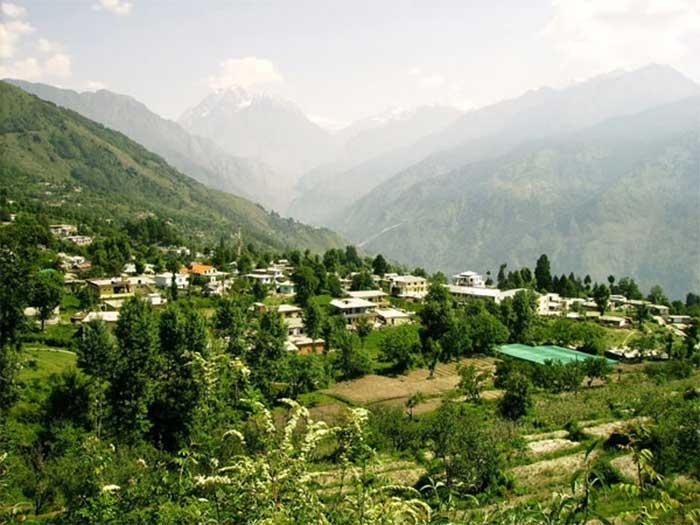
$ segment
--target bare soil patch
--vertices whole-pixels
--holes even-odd
[[[375,375],[368,375],[356,380],[340,382],[323,392],[349,401],[356,404],[368,404],[397,399],[406,399],[418,392],[431,396],[437,396],[454,389],[458,385],[457,362],[439,364],[436,368],[434,375],[431,379],[428,369],[424,368],[411,371],[407,374],[394,377]],[[496,359],[489,357],[465,359],[459,363],[472,364],[480,370],[494,372]]]
[[[567,439],[557,438],[552,438],[548,439],[544,439],[530,442],[527,444],[529,451],[536,455],[540,455],[547,454],[571,448],[578,446],[578,443]]]

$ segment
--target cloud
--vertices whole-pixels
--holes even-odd
[[[128,1],[122,0],[98,0],[98,2],[93,5],[93,10],[99,11],[103,9],[118,15],[127,15],[130,13],[134,3]]]
[[[85,88],[89,91],[98,91],[102,89],[106,89],[107,85],[101,81],[89,80],[85,83]]]
[[[276,84],[283,83],[284,79],[275,66],[271,61],[254,57],[246,57],[238,59],[229,59],[222,61],[219,65],[219,69],[218,73],[209,77],[208,82],[209,87],[214,90],[223,89],[236,85],[246,88],[257,85],[266,84]]]
[[[577,71],[579,75],[588,75],[620,67],[641,65],[652,62],[672,64],[677,63],[689,57],[691,52],[686,39],[700,30],[700,3],[693,0],[553,0],[554,14],[540,35],[551,42],[564,57],[564,66]]]
[[[21,18],[25,17],[27,12],[25,8],[16,4],[8,2],[4,2],[0,4],[0,13],[5,16],[9,18]]]
[[[420,87],[432,89],[442,87],[445,83],[445,79],[442,75],[436,74],[429,75],[423,76],[419,79],[419,83]]]
[[[321,115],[315,115],[308,115],[308,119],[319,126],[329,131],[338,131],[346,127],[350,124],[349,122],[336,119],[328,117]]]
[[[57,49],[57,45],[44,38],[40,38],[38,41],[38,48],[41,52],[45,53],[49,53],[56,50]]]
[[[0,24],[0,58],[11,58],[15,55],[18,43],[23,36],[33,32],[34,30],[33,26],[27,22],[15,19]],[[2,4],[4,13],[5,4]]]
[[[42,75],[42,69],[37,59],[32,57],[21,60],[17,60],[7,64],[8,65],[0,65],[0,78],[14,78],[28,80],[38,80]]]
[[[72,65],[70,56],[63,53],[56,53],[50,57],[44,62],[43,67],[44,74],[47,76],[52,77],[66,78],[71,76],[72,72]]]
[[[31,39],[27,42],[20,42],[23,38],[35,32],[35,28],[26,20],[28,12],[25,8],[12,3],[4,2],[0,4],[0,13],[5,21],[0,24],[0,59],[0,78],[18,78],[30,80],[69,78],[72,74],[72,66],[71,57],[63,51],[61,45],[45,38]],[[30,49],[41,52],[44,56],[33,56],[29,53]]]

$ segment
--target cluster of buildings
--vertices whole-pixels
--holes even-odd
[[[89,236],[76,234],[78,230],[77,226],[69,224],[53,224],[48,226],[50,231],[54,236],[66,242],[70,242],[78,246],[86,246],[91,244],[93,239]]]

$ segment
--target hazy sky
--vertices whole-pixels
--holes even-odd
[[[652,62],[669,64],[696,81],[700,81],[700,0],[651,0],[431,1],[419,2],[378,0],[272,1],[21,0],[1,1],[0,77],[18,77],[82,90],[107,89],[133,96],[160,114],[174,119],[212,90],[234,83],[278,94],[294,101],[315,120],[331,125],[343,123],[393,108],[438,103],[468,108],[494,102],[544,85],[559,86],[613,69],[629,68]]]

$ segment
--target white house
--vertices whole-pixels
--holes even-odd
[[[396,326],[408,323],[410,320],[410,315],[403,311],[392,308],[377,308],[376,312],[378,319],[386,326]]]
[[[457,301],[464,302],[476,299],[480,299],[489,300],[499,304],[506,298],[513,298],[517,292],[521,291],[524,289],[501,290],[494,288],[471,287],[454,285],[445,285],[450,293]]]
[[[335,299],[330,302],[330,306],[342,315],[350,326],[354,326],[360,318],[366,318],[372,323],[376,318],[376,314],[375,310],[377,305],[370,301],[360,298],[348,297],[350,298]]]
[[[158,274],[154,277],[155,286],[162,289],[170,287],[172,282],[173,276],[172,272],[166,272]],[[184,273],[176,273],[175,276],[175,284],[178,289],[183,289],[187,287],[188,275]]]
[[[427,295],[428,287],[427,280],[423,277],[411,275],[396,275],[389,278],[391,294],[402,298],[415,299],[422,299]]]
[[[454,285],[458,286],[469,287],[482,288],[486,286],[483,276],[473,271],[467,271],[459,273],[453,276],[453,281]]]
[[[347,295],[352,298],[365,300],[371,302],[375,304],[384,304],[386,301],[387,295],[388,294],[380,290],[361,290],[357,291],[351,291],[347,292]]]

